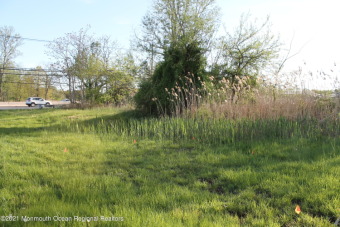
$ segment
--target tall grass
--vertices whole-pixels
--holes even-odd
[[[157,104],[160,116],[191,117],[202,117],[236,119],[247,119],[251,120],[266,119],[274,119],[285,118],[293,120],[306,119],[315,119],[321,121],[340,119],[340,98],[323,96],[315,92],[307,90],[299,90],[292,86],[285,85],[285,89],[281,88],[269,82],[262,82],[246,76],[236,76],[234,80],[229,80],[224,78],[220,79],[210,76],[208,81],[202,81],[198,76],[198,81],[194,81],[193,75],[183,76],[182,87],[177,84],[171,88],[165,88],[165,93],[170,103],[170,113],[166,114],[161,102],[155,98],[151,100]],[[196,82],[200,85],[198,88]]]
[[[258,93],[248,94],[248,97],[246,96],[236,104],[228,102],[217,103],[217,102],[206,103],[197,111],[193,114],[198,115],[211,116],[217,118],[223,117],[230,119],[238,119],[242,118],[251,119],[273,119],[286,118],[291,120],[308,118],[306,119],[314,119],[320,121],[339,119],[340,107],[340,98],[315,97],[304,93],[299,93],[287,94],[286,91],[275,90],[275,97],[274,97],[271,90],[265,89]]]
[[[86,133],[93,133],[103,135],[110,137],[118,136],[138,139],[169,140],[177,142],[181,141],[186,142],[188,141],[214,145],[221,144],[231,144],[241,142],[251,142],[260,140],[277,139],[287,139],[295,137],[313,139],[318,139],[325,136],[336,137],[340,135],[340,121],[336,120],[321,122],[315,119],[310,119],[306,118],[297,120],[293,120],[285,118],[271,119],[240,119],[236,120],[221,118],[195,118],[163,117],[165,118],[117,119],[97,119],[96,121],[81,123],[79,122],[69,123],[65,125],[59,126],[59,130],[65,130],[64,127],[72,131]]]

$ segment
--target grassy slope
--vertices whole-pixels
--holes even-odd
[[[195,140],[175,143],[166,139],[154,140],[152,138],[140,139],[133,143],[134,138],[116,135],[103,135],[94,131],[83,132],[56,125],[69,125],[75,122],[91,122],[95,124],[97,118],[112,119],[120,110],[108,109],[89,110],[52,110],[0,111],[0,215],[55,216],[67,217],[80,216],[108,216],[124,217],[124,221],[113,223],[122,226],[237,226],[241,225],[258,226],[330,226],[340,214],[340,158],[339,154],[340,146],[339,136],[322,138],[318,140],[297,138],[274,140],[274,139],[224,145],[205,146]],[[84,222],[61,222],[61,226],[85,226]],[[91,222],[90,226],[102,225],[112,226],[112,222]],[[27,226],[36,226],[55,223],[29,222]],[[302,212],[299,216],[294,211],[296,205],[300,205]],[[6,222],[7,225],[22,226],[22,222]]]

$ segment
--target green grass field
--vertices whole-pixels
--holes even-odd
[[[320,123],[312,119],[290,120],[281,118],[276,120],[245,120],[166,118],[161,119],[139,118],[130,110],[106,108],[87,110],[70,110],[56,109],[0,111],[0,226],[210,226],[333,226],[340,214],[340,120]],[[301,208],[302,213],[298,214],[294,210],[298,204]]]

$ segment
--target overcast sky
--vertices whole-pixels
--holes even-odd
[[[153,0],[28,0],[0,0],[0,26],[13,26],[16,32],[25,38],[44,40],[53,40],[64,35],[65,33],[77,31],[90,24],[92,32],[99,36],[108,35],[123,48],[129,48],[130,42],[135,30],[139,28],[142,17],[152,5]],[[339,27],[340,17],[340,0],[335,0],[216,0],[222,14],[221,22],[227,30],[232,30],[237,26],[242,13],[249,13],[255,18],[263,19],[268,15],[270,16],[274,32],[280,34],[281,40],[288,45],[294,36],[292,52],[297,52],[303,47],[299,55],[290,60],[286,68],[294,68],[300,66],[305,66],[304,62],[313,69],[336,70],[334,63],[340,64],[340,31]],[[46,48],[46,43],[42,42],[25,40],[24,45],[19,48],[22,53],[16,60],[20,67],[35,67],[39,65],[44,66],[50,62],[45,54]]]

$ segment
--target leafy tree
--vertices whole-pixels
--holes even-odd
[[[82,100],[86,99],[84,100],[94,103],[98,100],[100,96],[100,92],[105,83],[102,73],[105,71],[103,67],[103,62],[102,62],[94,55],[92,55],[88,57],[85,62],[83,61],[76,61],[75,67],[76,65],[77,67],[80,63],[80,67],[76,68],[75,74],[80,81],[81,83]]]
[[[213,36],[217,29],[218,24],[217,21],[219,10],[215,4],[215,0],[156,0],[151,11],[148,12],[144,17],[142,21],[142,35],[137,38],[137,46],[142,52],[147,54],[151,73],[155,69],[155,65],[164,58],[164,56],[167,50],[176,43],[176,45],[180,43],[184,46],[188,44],[196,42],[206,51],[209,49]]]
[[[3,78],[2,97],[2,99],[7,101],[8,100],[16,101],[20,101],[20,98],[18,98],[20,95],[22,84],[20,83],[21,77],[20,79],[20,75],[17,74],[17,71],[6,71],[5,69],[5,75]]]
[[[113,103],[117,105],[120,105],[126,103],[131,100],[129,100],[129,99],[134,91],[134,88],[133,83],[134,79],[132,75],[125,71],[121,71],[116,69],[112,69],[109,74],[106,86],[106,90],[105,94],[101,97],[102,102],[107,103]]]
[[[145,67],[144,62],[140,63],[138,63],[139,59],[130,52],[126,52],[128,53],[118,53],[120,57],[117,57],[113,63],[112,67],[117,71],[123,72],[128,75],[132,77],[135,83],[139,82],[143,79],[147,69]]]
[[[249,15],[243,15],[237,28],[233,33],[229,33],[221,39],[220,46],[220,50],[218,62],[213,65],[212,70],[213,74],[221,79],[223,77],[227,78],[230,81],[232,90],[232,101],[236,101],[237,93],[240,87],[236,86],[244,77],[250,78],[248,80],[248,85],[255,85],[257,76],[265,69],[272,64],[273,60],[277,58],[281,45],[277,36],[273,35],[270,29],[269,16],[262,24],[258,25],[255,23],[249,22]]]
[[[19,34],[14,34],[14,30],[13,27],[9,27],[5,26],[4,27],[0,27],[0,98],[4,99],[3,98],[3,90],[3,86],[4,74],[6,67],[9,67],[12,63],[13,65],[13,59],[19,54],[18,49],[19,46],[22,45],[22,39],[21,39]]]
[[[110,38],[106,36],[100,38],[96,38],[88,34],[88,29],[82,29],[76,33],[69,33],[64,37],[57,39],[50,47],[50,54],[55,60],[54,64],[55,68],[64,72],[69,89],[70,100],[74,101],[78,93],[83,102],[99,103],[97,102],[120,102],[122,98],[116,98],[124,94],[123,90],[125,89],[129,90],[132,83],[131,77],[129,72],[125,72],[116,68],[113,63],[113,55],[116,44],[110,41]],[[112,81],[115,81],[114,86],[112,85]],[[124,74],[127,78],[122,78]],[[80,88],[80,92],[76,90]]]

